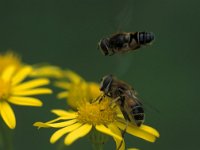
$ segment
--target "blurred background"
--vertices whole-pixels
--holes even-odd
[[[197,149],[200,145],[198,137],[200,131],[200,110],[200,95],[199,88],[200,82],[199,78],[200,74],[199,67],[200,61],[199,56],[200,10],[199,8],[200,2],[196,0],[185,1],[175,0],[171,1],[167,0],[156,0],[152,1],[144,0],[126,0],[122,1],[118,0],[87,0],[83,1],[71,0],[30,0],[28,1],[0,0],[0,53],[10,49],[22,56],[23,61],[30,64],[45,62],[74,70],[88,80],[99,82],[101,77],[111,73],[115,75],[119,78],[126,81],[135,88],[147,107],[146,114],[146,123],[159,131],[161,135],[159,139],[154,143],[149,143],[143,140],[127,135],[125,135],[127,147],[135,147],[144,150],[180,150]],[[17,128],[11,133],[13,136],[13,149],[16,150],[45,150],[55,150],[62,140],[53,145],[48,142],[51,135],[55,130],[51,129],[40,129],[39,131],[31,125],[37,121],[46,121],[54,118],[49,109],[58,108],[64,108],[65,100],[57,100],[55,95],[52,96],[43,96],[44,107],[40,108],[13,106],[16,114],[17,122]],[[97,44],[100,39],[107,36],[120,31],[134,32],[135,31],[151,31],[155,33],[156,37],[155,41],[151,46],[143,48],[135,52],[121,55],[103,56],[97,48]],[[84,138],[77,141],[72,145],[65,148],[74,150],[80,148],[91,149],[89,140]],[[114,149],[115,145],[112,139],[105,145],[105,149]]]

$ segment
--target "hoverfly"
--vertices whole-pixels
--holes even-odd
[[[106,96],[113,98],[113,99],[119,106],[122,113],[124,117],[127,121],[132,123],[138,126],[142,126],[140,125],[144,123],[145,113],[144,115],[144,110],[142,104],[139,100],[135,95],[136,95],[134,90],[131,86],[124,82],[111,75],[107,75],[102,78],[101,84],[100,86],[100,90],[103,91]]]
[[[98,46],[104,55],[112,55],[118,53],[123,53],[133,51],[140,48],[141,47],[145,45],[150,45],[155,38],[154,33],[150,32],[121,32],[123,33],[118,33],[106,38],[101,39],[98,44]]]

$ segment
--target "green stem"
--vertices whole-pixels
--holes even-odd
[[[13,150],[12,137],[12,130],[7,127],[4,122],[0,121],[0,149],[7,150]]]
[[[103,150],[103,146],[104,145],[100,144],[93,143],[92,146],[93,150]]]
[[[57,146],[56,150],[63,150],[68,149],[65,147],[67,147],[64,143],[64,142],[65,141],[61,140],[60,141],[57,145]]]
[[[93,150],[103,150],[104,145],[108,140],[109,137],[106,135],[100,132],[95,129],[92,129],[92,130],[89,135],[90,140],[92,143]]]

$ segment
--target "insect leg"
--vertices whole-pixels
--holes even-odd
[[[104,97],[105,99],[105,94],[100,94],[96,99],[92,100],[92,103],[96,103],[95,102],[99,101],[99,104],[103,99]]]
[[[128,121],[126,121],[126,126],[122,133],[122,138],[121,142],[118,147],[117,150],[119,150],[121,147],[123,143],[124,136],[126,132],[128,125]]]
[[[110,101],[109,106],[110,106],[114,103],[120,100],[120,97],[115,98],[114,100]]]

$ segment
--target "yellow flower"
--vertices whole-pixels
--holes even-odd
[[[101,93],[99,89],[99,85],[97,83],[91,82],[87,82],[80,76],[74,72],[72,71],[63,71],[64,75],[63,76],[69,81],[62,81],[56,82],[56,86],[57,86],[64,89],[66,91],[61,92],[58,94],[58,98],[66,98],[68,103],[72,108],[76,109],[81,101],[84,99],[88,101],[94,100],[94,99],[98,97]]]
[[[112,137],[116,143],[116,147],[120,150],[125,150],[125,143],[121,133],[121,129],[123,132],[126,127],[126,132],[137,137],[141,138],[150,142],[155,142],[156,138],[159,137],[159,133],[151,127],[146,125],[141,125],[141,127],[138,127],[132,124],[127,125],[126,120],[118,116],[118,112],[116,109],[117,107],[110,106],[110,99],[106,98],[99,102],[90,103],[88,102],[84,102],[78,107],[78,111],[68,111],[57,109],[51,111],[58,116],[56,119],[46,122],[38,122],[34,123],[34,126],[46,128],[58,128],[58,130],[51,136],[50,141],[51,143],[55,143],[58,139],[67,134],[64,139],[64,144],[69,145],[78,139],[85,136],[94,129],[104,134],[108,135]]]
[[[22,65],[20,57],[16,54],[10,51],[7,52],[2,54],[0,54],[0,74],[2,73],[4,69],[11,65],[14,66],[15,66],[16,70],[20,68]]]
[[[19,69],[14,65],[11,66],[8,66],[4,69],[0,75],[0,114],[4,121],[7,125],[9,128],[14,129],[16,125],[16,122],[15,115],[10,105],[10,103],[12,104],[24,106],[38,106],[36,107],[42,106],[42,102],[37,98],[32,97],[32,95],[47,94],[53,93],[50,89],[46,88],[40,88],[40,86],[47,85],[49,82],[49,80],[45,78],[32,79],[32,80],[23,82],[31,72],[32,68],[29,66],[20,67],[20,69]]]

